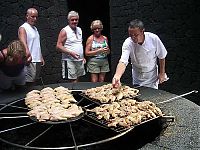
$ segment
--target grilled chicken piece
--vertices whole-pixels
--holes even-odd
[[[33,108],[37,106],[39,106],[43,103],[41,101],[33,100],[35,101],[27,102],[26,101],[26,105],[30,108],[32,109]]]
[[[71,107],[70,107],[65,111],[69,114],[72,114],[74,118],[75,117],[79,115],[84,112],[81,107],[76,105],[77,104],[72,104]]]
[[[26,97],[36,95],[40,95],[40,91],[38,90],[33,90],[29,92],[26,94]]]
[[[110,117],[110,116],[109,112],[106,112],[102,114],[104,119],[108,121]]]
[[[57,93],[61,93],[59,92],[64,93],[69,93],[70,95],[71,91],[69,89],[62,86],[58,86],[60,87],[57,87],[53,90]]]
[[[108,122],[108,127],[117,127],[118,121],[115,120],[113,121],[109,123]]]
[[[41,112],[39,117],[38,119],[37,117],[38,121],[42,122],[50,119],[50,116],[48,112],[46,111],[42,111],[44,112]]]
[[[164,115],[160,109],[161,108],[155,107],[153,111],[157,116],[163,116]]]
[[[51,92],[55,91],[50,87],[45,87],[47,88],[43,88],[40,92],[42,93]]]
[[[109,111],[109,114],[114,118],[118,116],[120,116],[118,115],[122,112],[120,110],[116,108],[117,109],[115,109],[111,111]]]

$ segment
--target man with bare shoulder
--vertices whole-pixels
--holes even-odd
[[[29,85],[31,85],[39,78],[40,74],[41,66],[45,65],[44,64],[44,60],[41,51],[40,40],[40,36],[38,31],[35,25],[37,21],[38,15],[38,11],[34,8],[30,8],[27,10],[26,17],[26,22],[18,28],[18,36],[25,46],[26,50],[27,63],[26,66],[27,71],[26,76],[26,83]]]
[[[82,32],[81,28],[77,26],[79,21],[79,14],[75,11],[70,11],[68,14],[68,21],[69,25],[68,25],[61,30],[58,36],[57,44],[56,46],[57,50],[61,52],[62,54],[62,77],[63,79],[67,79],[71,82],[77,82],[79,81],[79,77],[85,75],[85,71],[84,66],[85,60],[83,51],[82,38]]]

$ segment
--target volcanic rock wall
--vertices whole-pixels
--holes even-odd
[[[0,32],[3,36],[0,47],[2,48],[7,46],[10,41],[17,38],[17,32],[20,25],[24,23],[25,19],[26,11],[28,8],[33,7],[37,9],[39,14],[37,25],[36,25],[40,34],[41,41],[41,45],[43,56],[45,60],[45,66],[43,67],[41,76],[42,76],[45,84],[50,83],[61,82],[61,54],[56,51],[56,44],[58,35],[60,31],[67,23],[67,17],[68,9],[66,0],[47,0],[43,1],[37,0],[2,0],[0,3]],[[39,80],[38,84],[42,83]]]
[[[165,1],[155,0],[111,0],[111,10],[110,14],[111,14],[110,20],[111,24],[111,37],[112,41],[111,45],[113,50],[111,55],[113,74],[121,53],[121,47],[124,40],[128,36],[127,31],[128,24],[130,20],[137,18],[142,20],[145,24],[146,31],[152,32],[158,35],[164,44],[168,52],[166,60],[166,71],[169,77],[169,81],[160,86],[160,88],[173,93],[180,94],[195,89],[200,90],[200,46],[200,29],[199,31],[200,23],[196,20],[199,20],[200,16],[200,2],[195,0],[188,1],[182,0],[169,0]],[[123,77],[122,82],[129,84],[131,81],[131,70],[130,64]],[[191,94],[193,95],[186,97],[191,99],[200,105],[200,94]]]

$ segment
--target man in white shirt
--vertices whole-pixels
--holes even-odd
[[[41,66],[45,65],[44,64],[44,60],[41,52],[40,41],[40,36],[38,31],[36,27],[35,26],[38,16],[38,11],[34,8],[29,8],[27,11],[26,18],[26,22],[22,25],[19,27],[18,34],[19,39],[22,41],[25,46],[26,50],[27,60],[28,63],[26,67],[27,71],[26,76],[26,80],[27,84],[31,84],[33,83],[39,78],[40,74]]]
[[[56,47],[61,53],[62,51],[62,77],[65,79],[69,79],[71,83],[72,82],[77,82],[79,81],[79,77],[85,75],[85,71],[84,66],[85,61],[83,53],[82,36],[82,31],[80,27],[77,27],[79,20],[79,15],[78,13],[74,11],[70,11],[68,14],[68,21],[69,25],[68,25],[61,30],[58,36],[58,38]]]
[[[167,77],[165,71],[165,58],[167,54],[167,52],[163,44],[157,35],[154,34],[150,32],[145,32],[144,26],[143,22],[137,19],[135,19],[130,22],[128,30],[129,36],[124,42],[122,48],[122,54],[116,69],[116,72],[114,76],[112,81],[113,87],[117,87],[121,86],[120,79],[123,74],[124,74],[126,67],[128,64],[129,56],[131,60],[132,69],[132,73],[133,85],[136,85],[149,87],[153,88],[158,89],[158,84],[160,84],[167,80]],[[157,62],[157,58],[159,61],[159,69],[157,63]]]

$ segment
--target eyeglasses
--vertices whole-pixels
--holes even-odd
[[[92,30],[98,30],[96,29],[100,30],[103,28],[95,28]]]
[[[138,38],[142,36],[144,35],[142,33],[138,33],[134,34],[129,33],[129,36],[133,38]]]

